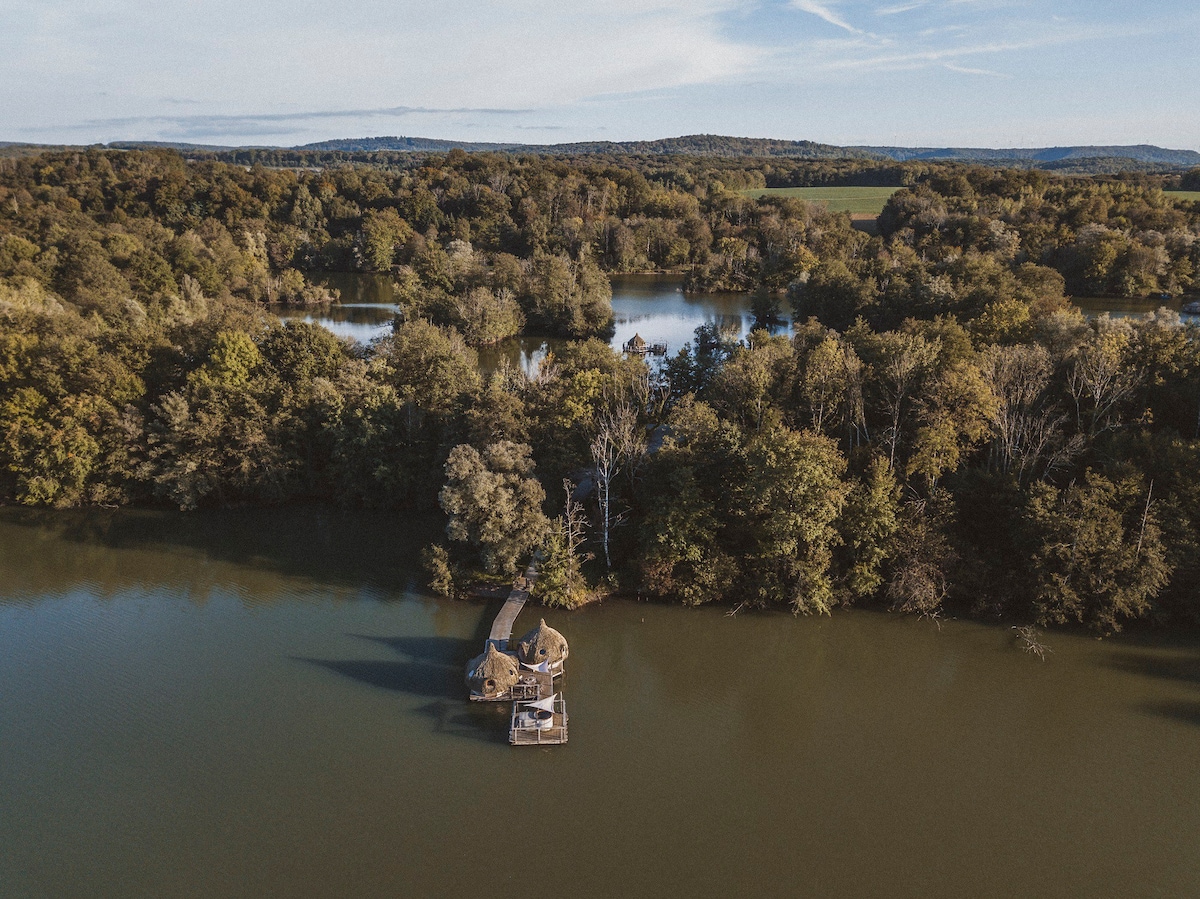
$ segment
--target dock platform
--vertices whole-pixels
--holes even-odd
[[[514,702],[510,726],[510,745],[554,745],[567,743],[567,730],[568,718],[565,707],[565,700],[560,696],[556,696],[550,718],[544,722],[539,720],[534,712],[524,703]]]
[[[469,699],[475,702],[524,701],[544,699],[553,694],[553,681],[554,675],[549,672],[539,672],[525,669],[521,673],[519,682],[510,689],[493,696],[487,696],[471,693]]]

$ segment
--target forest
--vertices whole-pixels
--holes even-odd
[[[931,617],[958,614],[1115,631],[1135,619],[1178,625],[1200,622],[1200,331],[1166,308],[1140,319],[1084,318],[1069,296],[1159,297],[1166,304],[1196,290],[1200,271],[1200,206],[1163,190],[1195,187],[1200,174],[1085,177],[947,163],[606,155],[566,157],[461,152],[324,157],[225,159],[167,151],[84,149],[0,159],[0,502],[49,507],[156,505],[181,509],[300,501],[445,513],[445,538],[426,553],[435,589],[453,595],[478,576],[507,578],[537,549],[544,555],[539,591],[545,603],[571,606],[605,594],[817,613],[864,603]],[[608,272],[683,272],[691,288],[753,292],[761,328],[742,343],[711,327],[659,366],[611,350]],[[316,271],[380,271],[393,277],[403,304],[391,334],[367,346],[341,341],[320,327],[279,321],[272,304],[330,302]],[[841,215],[793,198],[746,198],[749,188],[827,184],[900,185],[870,235]],[[481,372],[475,349],[522,332],[572,338],[531,377],[510,368]],[[787,306],[798,322],[790,335],[771,333],[772,320]]]

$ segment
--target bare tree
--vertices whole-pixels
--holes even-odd
[[[562,526],[568,552],[572,557],[576,556],[579,548],[584,543],[587,520],[583,508],[582,503],[574,498],[576,485],[568,479],[563,479],[563,485],[565,496],[564,514],[562,518]]]
[[[1059,468],[1082,450],[1085,439],[1079,434],[1067,439],[1063,428],[1068,416],[1051,402],[1048,389],[1053,366],[1049,350],[1039,345],[991,346],[981,356],[980,363],[983,374],[998,401],[993,421],[992,466],[1002,472],[1015,474],[1021,484]]]
[[[911,398],[920,380],[936,359],[940,349],[939,341],[929,341],[919,335],[900,333],[883,334],[883,356],[879,365],[879,379],[882,389],[885,409],[889,424],[883,435],[888,447],[889,468],[894,469],[896,456],[901,439],[905,415],[912,402]]]
[[[1117,426],[1119,422],[1118,412],[1120,404],[1135,391],[1141,380],[1142,372],[1132,364],[1127,351],[1133,335],[1132,327],[1126,322],[1110,320],[1106,315],[1094,321],[1092,333],[1075,349],[1068,373],[1068,387],[1075,402],[1077,423],[1081,431],[1085,429],[1085,411],[1087,433],[1091,436]]]
[[[623,470],[627,477],[631,491],[635,490],[641,468],[648,456],[646,430],[640,415],[630,399],[638,396],[636,382],[634,390],[610,397],[597,415],[594,436],[590,447],[600,516],[602,543],[607,567],[611,568],[610,540],[611,532],[625,518],[625,513],[615,511],[613,483]]]

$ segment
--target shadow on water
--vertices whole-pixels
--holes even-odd
[[[1133,674],[1190,684],[1200,689],[1200,655],[1190,657],[1166,656],[1147,653],[1125,653],[1112,657],[1109,662],[1111,667]]]
[[[433,732],[488,744],[508,744],[510,703],[466,703],[461,698],[457,701],[439,701],[420,707],[416,711],[433,722]]]
[[[1112,656],[1107,663],[1110,667],[1135,675],[1173,682],[1200,690],[1200,654],[1193,653],[1186,656],[1157,654],[1148,652],[1126,653]],[[1141,703],[1138,708],[1148,713],[1200,727],[1200,698],[1193,700],[1176,700]]]
[[[398,661],[346,659],[335,660],[291,656],[290,660],[316,666],[372,687],[433,700],[415,709],[416,713],[432,723],[433,732],[486,743],[507,743],[508,703],[467,703],[463,676],[465,663],[476,651],[481,641],[447,637],[382,637],[358,634],[347,634],[352,637],[385,646],[408,659]]]
[[[361,634],[347,634],[347,636],[381,645],[409,658],[434,666],[440,666],[458,669],[471,657],[478,652],[476,641],[459,638],[428,636],[415,636],[383,637]]]
[[[306,657],[288,657],[294,660],[321,667],[357,681],[388,690],[439,699],[461,698],[463,694],[462,670],[475,642],[464,638],[435,636],[414,636],[382,637],[358,634],[347,634],[353,638],[385,646],[406,659],[396,661],[369,659],[321,659]]]
[[[1174,702],[1150,703],[1143,704],[1141,708],[1146,712],[1180,721],[1195,726],[1200,726],[1200,701],[1191,702],[1178,701]]]
[[[369,660],[337,660],[302,657],[289,657],[292,661],[302,662],[329,670],[370,686],[413,695],[447,699],[456,693],[461,694],[460,677],[450,667],[416,662]]]
[[[391,590],[411,590],[420,586],[419,552],[439,532],[440,515],[392,515],[365,512],[349,513],[330,506],[308,505],[273,508],[191,512],[132,510],[92,510],[64,512],[0,509],[0,521],[15,555],[23,556],[22,573],[48,583],[96,579],[116,584],[175,581],[191,586],[196,578],[228,579],[229,575],[195,563],[221,562],[243,569],[309,581],[314,585],[354,588],[373,587]],[[37,551],[47,537],[69,540],[80,548],[67,559],[46,557]],[[14,544],[27,541],[25,553]]]

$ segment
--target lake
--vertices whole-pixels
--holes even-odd
[[[618,350],[637,332],[650,343],[665,343],[672,356],[694,337],[695,329],[703,324],[716,324],[744,339],[754,324],[749,293],[684,293],[682,278],[668,275],[620,275],[612,277],[615,333],[609,343]],[[338,336],[366,342],[389,333],[397,306],[389,275],[365,273],[326,273],[319,276],[320,282],[341,292],[341,302],[312,310],[283,308],[278,311],[283,318],[320,323]],[[533,375],[547,352],[564,341],[535,337],[517,337],[480,350],[481,367],[490,372],[504,361]],[[1164,305],[1178,310],[1181,301],[1083,297],[1072,300],[1088,317],[1107,312],[1117,317],[1149,313]],[[786,316],[781,330],[790,330],[790,316]],[[1200,320],[1198,316],[1183,316],[1187,320]]]
[[[197,514],[138,512],[37,513],[0,508],[0,894],[6,897],[305,896],[791,897],[1193,896],[1200,894],[1200,641],[1133,636],[1101,641],[1084,634],[1051,632],[1045,663],[1020,651],[1004,626],[950,620],[942,624],[857,610],[819,619],[611,601],[572,614],[526,608],[518,631],[545,615],[572,642],[567,682],[571,743],[543,749],[507,746],[507,707],[466,702],[462,666],[480,647],[498,603],[449,602],[424,595],[413,561],[429,531],[382,517],[297,508]]]
[[[612,277],[615,330],[610,345],[619,349],[637,332],[650,343],[666,343],[672,355],[694,336],[695,328],[704,323],[716,324],[743,338],[754,326],[748,293],[684,293],[680,277],[659,275],[624,275]],[[322,324],[337,335],[366,342],[388,333],[397,307],[390,276],[377,274],[330,273],[320,276],[321,283],[341,290],[341,302],[312,310],[288,308],[278,309],[281,317]],[[492,370],[504,360],[532,374],[549,349],[562,344],[562,340],[520,336],[480,351],[483,369]]]

